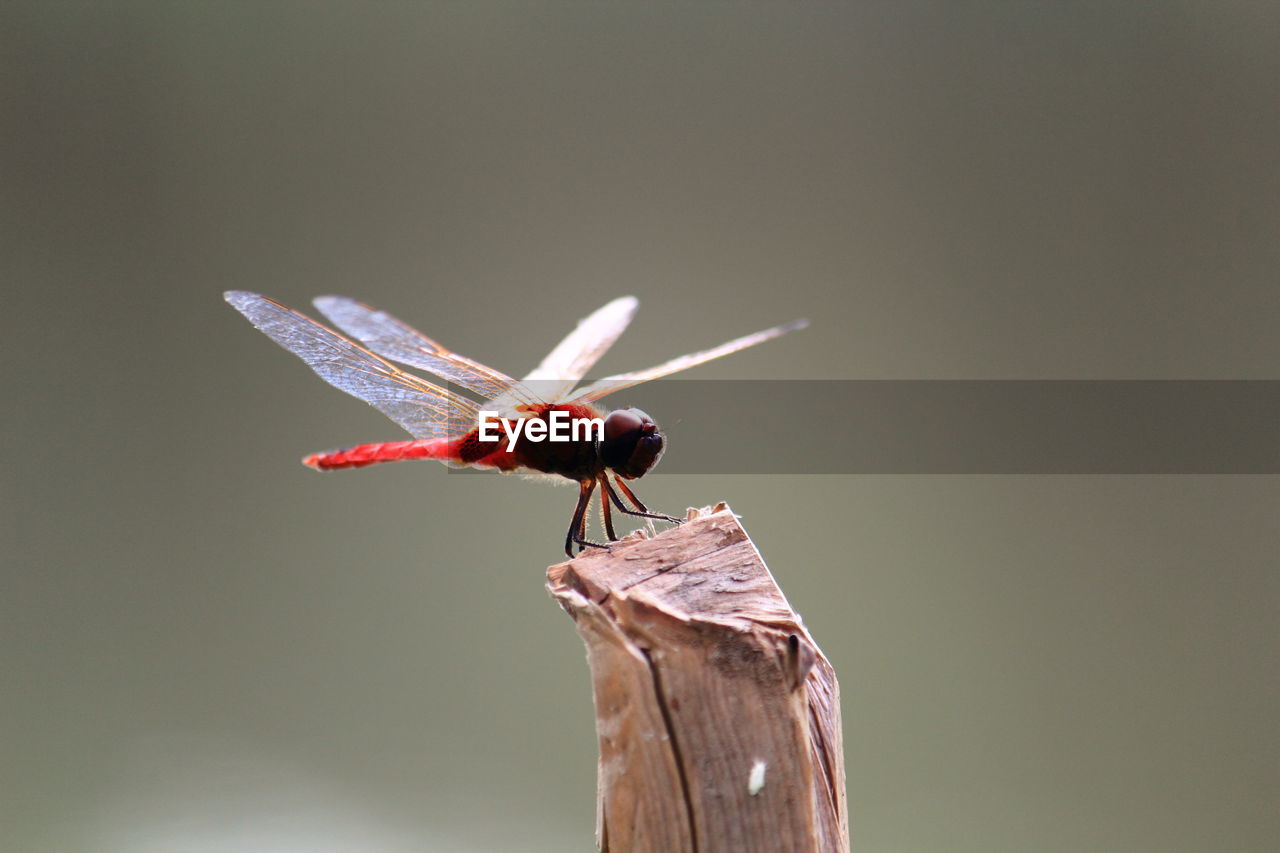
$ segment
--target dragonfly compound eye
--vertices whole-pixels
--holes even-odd
[[[657,463],[665,449],[665,439],[652,418],[639,409],[626,409],[613,412],[606,417],[604,425],[604,438],[600,448],[600,457],[603,464],[624,478],[631,479],[641,477]]]

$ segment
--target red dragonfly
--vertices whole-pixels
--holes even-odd
[[[609,541],[616,541],[610,506],[627,515],[678,523],[681,519],[649,511],[624,482],[641,477],[655,466],[664,451],[665,438],[652,418],[635,407],[608,412],[593,405],[604,396],[744,349],[808,325],[804,319],[745,336],[707,350],[682,356],[647,369],[611,376],[580,388],[579,382],[627,327],[639,302],[633,296],[616,299],[589,315],[522,381],[453,352],[390,315],[346,297],[324,296],[313,303],[346,337],[269,298],[247,291],[228,291],[225,299],[269,337],[302,359],[327,383],[372,405],[409,432],[414,440],[369,444],[309,455],[302,462],[319,470],[361,467],[377,463],[431,458],[454,465],[561,476],[579,484],[579,496],[565,540],[565,553],[573,558],[573,545],[609,548],[586,538],[587,514],[595,488],[600,486],[603,523]],[[565,420],[600,419],[603,425],[589,437],[580,432],[570,441],[538,441],[528,427],[538,420],[541,434]],[[450,390],[398,368],[392,362],[416,368],[445,380]],[[467,390],[486,402],[482,406],[453,388]],[[482,425],[481,411],[498,413]]]

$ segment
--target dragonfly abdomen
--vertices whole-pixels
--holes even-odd
[[[312,454],[303,459],[303,464],[321,471],[361,467],[386,462],[425,459],[447,460],[453,458],[454,448],[450,439],[439,439],[413,440],[366,444],[343,449]]]

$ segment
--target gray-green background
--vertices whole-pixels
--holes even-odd
[[[224,288],[258,289],[302,309],[313,294],[343,292],[388,308],[459,350],[511,373],[526,370],[583,314],[617,294],[639,295],[642,312],[601,368],[630,369],[800,315],[811,329],[699,370],[697,378],[1276,378],[1280,363],[1279,12],[1270,3],[884,3],[844,4],[8,3],[0,14],[4,377],[3,588],[0,598],[0,851],[564,851],[592,849],[595,744],[587,674],[578,637],[541,588],[574,496],[568,490],[411,464],[322,477],[297,465],[304,452],[401,435],[375,411],[326,387],[221,302]],[[1274,851],[1277,847],[1277,479],[1273,477],[655,476],[639,492],[662,509],[729,499],[842,678],[853,842],[858,851]],[[677,442],[680,412],[654,412]]]

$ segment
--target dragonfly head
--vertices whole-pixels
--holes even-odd
[[[598,448],[599,457],[603,465],[625,479],[633,479],[641,477],[657,464],[665,449],[665,438],[652,418],[641,410],[632,408],[614,411],[607,416],[604,423],[604,438]]]

